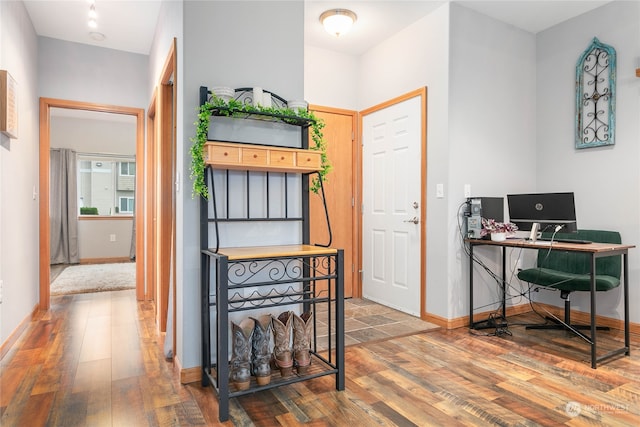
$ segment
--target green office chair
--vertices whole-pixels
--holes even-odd
[[[580,291],[590,292],[590,255],[586,253],[558,251],[550,251],[542,247],[538,250],[537,267],[520,271],[517,275],[520,280],[545,288],[560,290],[560,297],[565,300],[564,315],[564,324],[551,317],[546,317],[552,324],[530,325],[526,329],[554,329],[569,330],[568,325],[574,330],[591,328],[587,325],[572,325],[570,317],[571,306],[569,296],[571,292]],[[608,291],[620,286],[621,266],[621,255],[596,258],[596,291]],[[621,243],[621,237],[618,232],[597,230],[580,230],[576,233],[557,233],[554,239],[577,239],[603,243]],[[608,327],[597,327],[597,329],[608,330]],[[550,233],[542,237],[552,237]]]

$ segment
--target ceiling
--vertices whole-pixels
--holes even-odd
[[[38,35],[142,54],[149,54],[160,9],[161,0],[95,0],[98,27],[92,30],[88,26],[89,3],[85,0],[23,0]],[[311,45],[344,53],[357,55],[361,54],[403,28],[418,20],[442,5],[445,1],[422,0],[401,1],[363,0],[340,1],[326,0],[305,0],[305,43]],[[574,0],[565,1],[557,0],[540,1],[518,0],[485,1],[475,0],[457,1],[462,5],[530,32],[535,33],[605,4],[610,1]],[[351,32],[337,38],[324,32],[319,21],[320,14],[330,8],[348,8],[359,16]],[[91,31],[102,33],[106,38],[100,42],[89,35]]]

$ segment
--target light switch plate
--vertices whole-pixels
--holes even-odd
[[[436,197],[439,198],[444,198],[444,186],[442,183],[438,183],[436,186]]]

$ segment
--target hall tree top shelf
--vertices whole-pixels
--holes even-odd
[[[315,121],[306,117],[300,117],[283,114],[276,112],[262,111],[240,112],[234,112],[233,116],[230,115],[231,108],[223,106],[216,106],[211,111],[212,116],[229,117],[244,119],[268,120],[275,122],[280,122],[304,128],[309,127]],[[253,88],[244,87],[235,89],[234,100],[244,104],[251,104],[253,101],[252,95]],[[287,108],[288,104],[286,100],[274,93],[265,90],[264,93],[270,95],[272,106],[278,109],[283,109]],[[213,98],[213,94],[207,87],[201,86],[200,93],[201,102],[212,102]]]

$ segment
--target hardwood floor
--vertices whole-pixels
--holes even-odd
[[[164,359],[154,323],[152,304],[135,301],[134,290],[54,297],[50,311],[36,318],[18,342],[2,360],[0,387],[0,426],[168,426],[220,425],[265,426],[368,426],[543,425],[640,426],[640,339],[634,336],[631,356],[610,360],[596,370],[590,369],[587,344],[560,331],[531,331],[519,326],[510,327],[511,336],[474,336],[463,328],[451,331],[436,329],[425,331],[410,330],[410,335],[383,338],[348,346],[346,353],[346,391],[336,392],[334,377],[323,377],[231,400],[231,421],[221,424],[217,420],[217,400],[211,389],[203,388],[197,383],[181,385],[172,363]],[[603,352],[608,347],[620,345],[619,333],[601,332],[598,336]],[[538,321],[531,314],[513,321]]]

